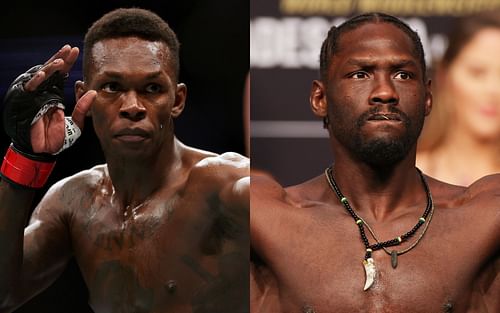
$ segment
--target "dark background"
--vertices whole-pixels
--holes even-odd
[[[180,81],[188,85],[188,96],[185,110],[175,123],[177,137],[185,144],[216,152],[234,151],[243,154],[244,150],[242,119],[242,101],[244,82],[249,69],[249,0],[211,0],[155,1],[151,0],[135,1],[113,0],[86,1],[11,1],[2,3],[0,26],[0,96],[3,100],[6,90],[15,77],[34,65],[43,63],[66,43],[82,48],[84,34],[93,22],[110,10],[120,7],[138,7],[152,10],[165,19],[177,34],[181,45],[180,57],[181,63]],[[48,289],[15,312],[52,312],[92,312],[87,304],[88,293],[75,262],[71,261],[65,273]],[[49,179],[48,186],[60,179],[100,163],[104,163],[103,155],[88,118],[82,136],[73,147],[60,155],[57,166]],[[71,73],[65,91],[67,116],[72,111],[74,104],[73,83],[81,77],[81,53],[78,61]],[[0,154],[4,153],[10,142],[0,124]],[[45,192],[46,188],[39,192],[37,202]]]

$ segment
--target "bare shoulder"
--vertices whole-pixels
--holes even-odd
[[[50,187],[37,206],[31,217],[30,224],[40,220],[48,224],[56,224],[62,221],[67,222],[71,221],[75,217],[75,213],[79,212],[83,208],[89,207],[98,186],[102,185],[103,180],[107,179],[110,183],[109,175],[107,175],[107,165],[102,164],[67,177],[57,182]]]
[[[322,221],[323,212],[331,212],[331,210],[322,210],[326,207],[323,195],[328,191],[325,186],[324,177],[319,176],[297,185],[285,187],[269,174],[264,172],[252,172],[251,181],[250,234],[252,254],[252,262],[259,265],[266,264],[270,266],[275,262],[288,262],[282,258],[291,250],[282,248],[290,245],[286,243],[295,242],[291,245],[297,245],[304,246],[303,242],[309,242],[305,245],[310,245],[308,249],[312,249],[313,244],[307,240],[298,243],[290,238],[316,238],[310,234],[317,229],[318,223]],[[253,272],[252,275],[267,277],[263,269]]]
[[[498,203],[500,200],[500,174],[494,174],[483,177],[472,184],[467,188],[469,194],[473,197],[481,196],[488,197],[494,199]]]
[[[38,217],[42,214],[58,214],[71,213],[75,207],[83,205],[83,201],[90,201],[90,195],[92,195],[100,182],[107,177],[107,169],[106,165],[99,165],[89,169],[88,169],[67,177],[57,182],[50,187],[36,208],[34,213],[34,217]]]
[[[430,176],[429,177],[426,173],[425,177],[428,184],[434,201],[436,206],[444,208],[451,208],[459,206],[459,204],[464,202],[465,196],[467,189],[466,187],[451,184],[441,181]]]
[[[249,176],[250,162],[248,158],[237,153],[233,152],[228,152],[219,154],[192,148],[188,148],[187,154],[192,156],[193,163],[190,178],[206,180],[210,180],[214,182],[219,182],[223,183],[237,180],[243,177]]]
[[[313,207],[318,207],[323,205],[323,195],[325,192],[325,185],[321,175],[300,184],[286,187],[282,186],[276,179],[269,174],[264,172],[256,172],[252,171],[251,180],[251,227],[255,234],[269,234],[279,229],[284,233],[286,229],[293,229],[290,225],[300,224],[305,219],[307,219],[311,211],[309,209]]]
[[[196,163],[195,167],[202,169],[212,169],[223,168],[227,170],[237,170],[241,169],[245,170],[249,170],[249,159],[246,157],[234,152],[226,152],[222,154],[217,154],[205,151],[197,150],[200,155],[200,160]]]
[[[255,200],[258,201],[264,200],[269,198],[274,199],[284,199],[286,195],[285,188],[270,174],[266,172],[256,170],[252,170],[251,175],[251,190],[252,196],[255,196]]]
[[[89,169],[81,171],[73,175],[67,177],[57,182],[51,187],[47,193],[47,195],[54,193],[74,193],[87,192],[91,189],[95,188],[96,185],[104,179],[109,176],[107,174],[107,167],[104,163],[93,167]]]
[[[493,174],[482,178],[467,187],[459,186],[450,184],[440,181],[428,176],[427,177],[435,202],[440,203],[442,207],[462,207],[472,205],[474,206],[480,202],[482,204],[489,203],[488,207],[496,207],[496,210],[500,210],[500,174]]]
[[[299,184],[285,187],[280,184],[273,176],[265,172],[257,171],[252,171],[251,180],[252,200],[253,202],[254,196],[257,203],[263,201],[274,201],[281,202],[288,207],[301,208],[299,207],[308,206],[313,202],[320,202],[324,192],[324,179],[322,175],[316,177]]]
[[[472,225],[481,225],[481,232],[477,231],[477,227],[470,230],[476,234],[483,233],[496,238],[500,238],[500,230],[497,225],[500,221],[500,174],[494,174],[482,178],[467,187],[452,185],[427,177],[434,200],[436,209],[441,211],[442,215],[446,216],[450,219],[456,221],[461,220]]]
[[[466,193],[467,196],[466,201],[470,202],[472,206],[482,210],[498,223],[500,219],[500,174],[492,174],[484,177],[478,180],[469,186]]]
[[[186,188],[190,190],[195,190],[199,193],[202,192],[209,197],[214,196],[226,207],[247,209],[249,205],[250,180],[249,176],[250,166],[249,159],[237,153],[229,152],[218,154],[185,146],[185,158],[189,160],[185,163],[190,163],[189,174],[187,179]]]
[[[250,210],[250,228],[251,248],[253,252],[252,259],[254,261],[263,257],[269,252],[273,250],[268,248],[269,243],[268,238],[277,238],[273,236],[280,228],[283,234],[283,227],[280,227],[281,218],[287,210],[289,206],[287,199],[287,193],[284,187],[270,174],[266,172],[256,170],[252,170],[251,175],[251,188],[250,197],[251,201]]]
[[[257,238],[265,238],[268,232],[276,229],[277,222],[281,213],[287,208],[286,192],[285,188],[271,175],[269,173],[257,170],[252,170],[251,175],[251,180],[250,197],[251,201],[250,212],[250,217],[251,239],[253,248],[259,250],[257,247],[261,245],[260,242],[263,241]],[[271,225],[273,227],[267,227]]]

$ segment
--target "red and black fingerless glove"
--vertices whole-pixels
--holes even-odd
[[[28,91],[24,90],[24,84],[30,80],[43,65],[38,65],[16,78],[8,90],[4,100],[3,115],[3,122],[6,133],[10,136],[12,143],[8,149],[0,169],[0,174],[3,179],[16,186],[30,188],[39,188],[43,187],[55,165],[56,155],[45,153],[34,153],[32,148],[30,131],[32,125],[50,109],[54,107],[63,109],[64,85],[65,77],[58,72],[54,73],[34,91]]]

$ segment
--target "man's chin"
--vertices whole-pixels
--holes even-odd
[[[394,165],[403,160],[408,154],[410,147],[402,141],[381,139],[378,139],[359,145],[355,152],[359,159],[372,166],[381,167],[386,167]]]
[[[133,161],[139,161],[147,159],[151,157],[152,153],[150,148],[146,147],[136,147],[128,145],[114,145],[108,148],[105,154],[113,158],[122,160]]]

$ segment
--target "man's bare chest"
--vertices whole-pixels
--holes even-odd
[[[367,278],[363,265],[365,250],[356,225],[340,222],[307,224],[307,220],[301,219],[302,226],[296,224],[293,232],[287,232],[287,236],[280,237],[280,241],[271,241],[273,251],[265,249],[269,253],[265,257],[269,264],[263,265],[271,272],[274,279],[269,286],[276,289],[278,296],[270,302],[278,302],[283,312],[444,312],[453,308],[459,313],[464,299],[470,296],[472,286],[487,258],[485,245],[481,245],[480,237],[468,236],[469,244],[464,244],[461,232],[471,230],[458,227],[441,230],[447,222],[438,218],[418,244],[412,249],[398,257],[398,264],[396,268],[391,267],[391,256],[382,250],[376,251],[373,255],[375,268],[374,283],[367,291],[363,290]],[[409,245],[393,248],[400,251]]]
[[[75,222],[71,229],[75,256],[89,289],[90,301],[95,309],[113,312],[128,307],[124,312],[162,312],[163,308],[174,309],[180,312],[190,312],[193,299],[217,279],[222,249],[218,252],[207,253],[206,249],[207,245],[222,245],[222,240],[216,241],[217,235],[212,230],[219,216],[209,205],[175,198],[167,201],[152,201],[139,208],[118,212],[110,205],[93,206]]]

